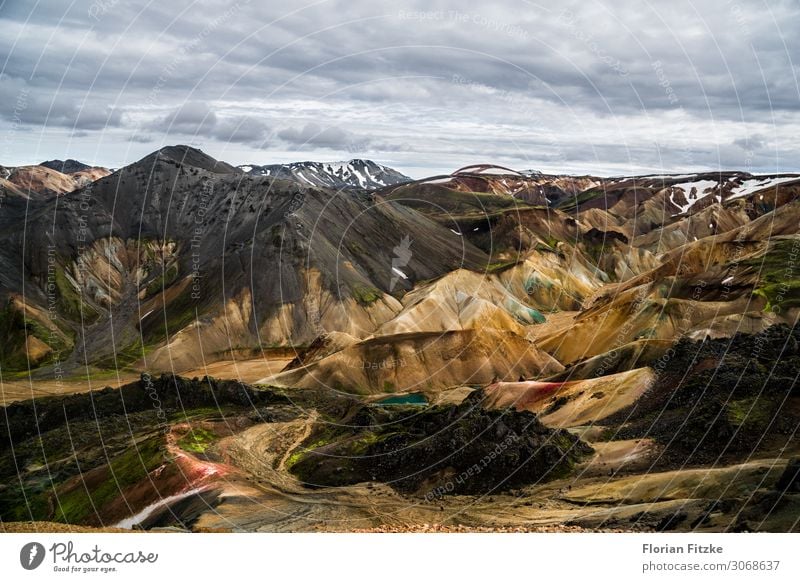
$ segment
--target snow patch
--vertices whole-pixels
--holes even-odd
[[[682,213],[687,212],[694,204],[708,195],[710,190],[718,186],[718,182],[714,180],[697,180],[689,182],[685,182],[669,186],[671,188],[680,188],[684,193],[684,198],[688,201],[685,205],[678,204],[674,198],[674,193],[670,193],[670,200],[676,207],[680,208]],[[690,198],[691,194],[692,188],[696,188],[696,198]]]
[[[408,279],[408,277],[404,272],[399,269],[395,267],[392,267],[392,271],[399,276],[404,279]]]
[[[743,181],[739,186],[732,189],[732,194],[728,199],[735,199],[745,196],[763,189],[771,188],[783,183],[799,180],[800,176],[789,176],[791,177],[767,178],[756,178]]]

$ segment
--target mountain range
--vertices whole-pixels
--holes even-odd
[[[71,160],[5,169],[0,184],[0,296],[2,300],[0,368],[6,381],[22,378],[42,387],[57,379],[147,373],[120,392],[141,408],[143,435],[153,428],[141,395],[159,373],[227,376],[256,387],[162,377],[155,385],[160,397],[179,409],[182,393],[201,410],[221,393],[232,408],[263,399],[258,415],[236,408],[242,431],[223,428],[215,415],[171,423],[170,451],[178,451],[181,471],[242,471],[281,492],[358,504],[365,481],[388,488],[379,515],[407,505],[406,497],[432,494],[513,434],[496,467],[458,490],[463,495],[518,491],[556,504],[543,522],[651,529],[796,529],[798,474],[788,457],[797,453],[800,289],[800,175],[717,172],[609,177],[542,174],[481,163],[417,181],[368,160],[233,167],[192,147],[168,146],[112,173]],[[36,518],[106,525],[127,517],[119,499],[92,513],[68,470],[54,488],[81,505],[70,512],[41,509]],[[208,497],[212,485],[193,481],[194,501],[183,522],[218,527],[226,519],[244,519],[244,507]],[[692,471],[720,467],[708,488],[736,485],[721,510]],[[70,406],[84,423],[98,415],[80,395],[41,406]],[[116,469],[87,449],[99,483]],[[269,491],[259,500],[289,513],[298,509]],[[183,494],[187,485],[174,476],[158,493]],[[336,515],[327,501],[313,511],[317,525]],[[6,431],[29,441],[33,428],[21,420]],[[134,479],[136,506],[144,509],[154,501]],[[0,509],[14,507],[26,490],[0,495]],[[199,500],[230,512],[221,518],[196,510]],[[32,412],[19,402],[12,418],[26,419]],[[388,523],[365,509],[369,527]],[[107,395],[108,418],[122,413]],[[411,522],[431,518],[422,511],[405,517]],[[484,520],[495,511],[488,506],[475,510]],[[462,513],[461,499],[443,504]],[[47,429],[64,438],[56,420]],[[274,530],[278,519],[259,514]],[[780,511],[763,510],[773,500]],[[278,422],[281,434],[266,433]]]

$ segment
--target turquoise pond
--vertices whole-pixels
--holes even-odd
[[[377,405],[381,406],[404,405],[413,405],[426,406],[428,402],[425,396],[420,393],[410,393],[412,394],[407,394],[388,397],[375,403]]]

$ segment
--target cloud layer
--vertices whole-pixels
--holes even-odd
[[[631,0],[569,1],[558,6],[513,0],[475,7],[456,1],[409,1],[319,0],[300,5],[238,1],[120,2],[116,0],[77,1],[68,6],[54,0],[40,0],[35,6],[7,1],[0,6],[0,163],[13,164],[69,156],[116,167],[134,160],[165,143],[189,142],[233,163],[371,157],[417,176],[444,171],[475,162],[494,162],[523,169],[612,174],[718,168],[775,171],[799,170],[800,42],[794,33],[800,24],[800,8],[796,2],[721,0],[645,4]]]

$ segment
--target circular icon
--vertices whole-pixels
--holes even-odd
[[[43,545],[37,542],[30,542],[23,546],[20,552],[20,562],[23,568],[27,570],[33,570],[40,566],[45,557],[45,549]]]

